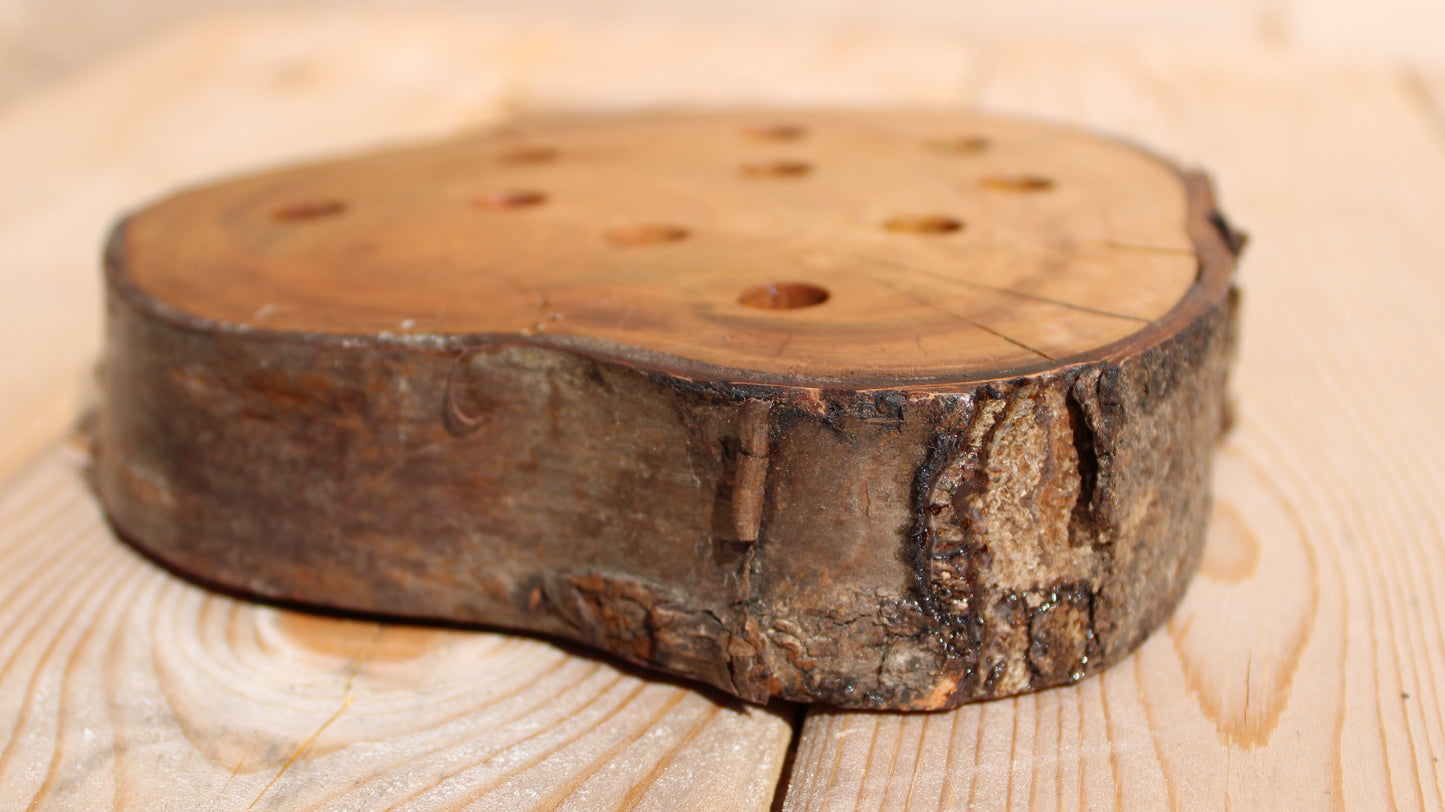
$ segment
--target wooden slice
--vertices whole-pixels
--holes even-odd
[[[646,114],[639,117],[536,120],[464,140],[285,170],[187,191],[134,215],[116,230],[108,255],[109,343],[98,468],[101,493],[116,525],[150,554],[200,579],[258,595],[376,613],[493,624],[565,637],[762,702],[771,696],[865,708],[932,709],[1074,681],[1123,657],[1172,609],[1199,557],[1232,328],[1234,235],[1214,211],[1206,181],[1118,143],[1029,123],[951,113]]]

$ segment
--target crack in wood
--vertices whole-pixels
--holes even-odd
[[[1011,288],[983,283],[934,271],[912,264],[865,254],[856,254],[861,258],[888,265],[895,268],[926,276],[931,279],[947,283],[988,290],[994,292],[1059,306],[1096,315],[1149,324],[1149,319],[1086,306]],[[1192,252],[1182,251],[1185,256],[1193,256]],[[1156,249],[1160,251],[1176,252],[1166,249]]]

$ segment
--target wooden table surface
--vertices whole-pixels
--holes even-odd
[[[974,36],[935,29],[520,19],[456,10],[268,12],[208,18],[173,29],[0,109],[0,646],[0,809],[909,808],[1441,809],[1445,804],[1445,421],[1437,414],[1445,383],[1445,46],[1436,61],[1296,47],[1277,37],[1188,41],[1146,36],[1088,40],[1055,33]],[[100,341],[99,242],[116,214],[178,186],[277,162],[465,131],[526,111],[668,105],[905,104],[958,105],[1032,115],[1119,134],[1215,174],[1226,211],[1254,236],[1243,264],[1243,345],[1234,380],[1238,423],[1218,455],[1215,514],[1203,569],[1173,619],[1120,667],[1075,686],[943,713],[906,715],[748,706],[539,640],[496,633],[386,625],[296,613],[211,594],[160,569],[114,539],[83,480],[84,453],[66,433],[91,394]]]

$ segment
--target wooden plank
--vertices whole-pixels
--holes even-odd
[[[1169,627],[1112,672],[1073,687],[928,717],[816,713],[808,717],[787,792],[785,808],[1307,808],[1439,808],[1445,801],[1445,696],[1445,552],[1439,544],[1445,517],[1439,498],[1445,436],[1437,416],[1441,375],[1439,302],[1445,299],[1445,278],[1436,272],[1445,241],[1436,219],[1445,206],[1445,156],[1440,135],[1391,70],[1250,55],[1004,46],[982,103],[1118,131],[1207,165],[1221,177],[1224,205],[1256,236],[1240,271],[1245,293],[1242,355],[1235,379],[1240,419],[1218,462],[1215,517],[1202,572]]]
[[[402,16],[266,16],[201,23],[173,33],[0,114],[0,285],[0,341],[23,350],[0,356],[5,430],[25,444],[0,455],[0,474],[51,442],[83,400],[98,342],[96,254],[114,213],[174,185],[254,165],[471,127],[511,110],[582,105],[679,103],[951,101],[968,94],[995,106],[1105,127],[1207,165],[1221,177],[1226,207],[1257,236],[1247,262],[1240,426],[1220,465],[1221,516],[1204,576],[1172,628],[1115,672],[1066,691],[927,717],[813,715],[786,803],[937,804],[970,796],[978,807],[1107,804],[1284,805],[1441,806],[1441,570],[1440,433],[1436,426],[1440,289],[1442,148],[1391,70],[1324,66],[1288,53],[1109,51],[1037,39],[1015,47],[953,41],[933,34],[790,32],[642,24],[523,26],[480,15],[431,13]],[[0,533],[5,538],[0,739],[8,750],[0,797],[29,799],[52,773],[81,808],[125,804],[127,791],[169,792],[180,805],[217,796],[249,805],[295,750],[345,704],[346,677],[370,646],[392,648],[393,631],[344,624],[311,634],[278,612],[207,597],[140,563],[104,536],[68,462],[53,459],[10,483]],[[352,703],[280,778],[315,800],[353,758],[384,762],[354,710],[363,701],[425,769],[417,780],[447,789],[420,740],[484,765],[473,789],[534,750],[505,748],[470,723],[465,700],[405,727],[405,691],[384,692],[375,651],[354,669]],[[451,639],[446,632],[415,645],[430,652],[402,662],[400,683],[429,680],[500,638]],[[229,759],[203,767],[208,719],[234,720],[239,713],[250,726],[221,739]],[[674,787],[729,771],[679,755]],[[164,668],[170,695],[199,722],[180,729],[158,682]],[[537,716],[503,729],[544,736]],[[644,787],[648,773],[601,765],[594,777],[619,770]],[[281,733],[267,745],[248,730],[274,724]],[[210,704],[218,684],[241,696]],[[155,763],[180,765],[150,784]],[[570,659],[554,667],[585,682]],[[266,766],[252,777],[240,754]],[[703,713],[681,698],[673,712]]]
[[[541,0],[525,5],[531,14],[589,19],[622,18],[664,21],[668,24],[749,24],[760,27],[868,31],[861,39],[877,39],[876,28],[906,26],[964,32],[971,36],[994,37],[1024,31],[1037,35],[1123,38],[1140,36],[1198,41],[1322,47],[1359,54],[1431,57],[1439,52],[1438,32],[1445,21],[1445,9],[1427,0],[1380,0],[1365,6],[1353,0],[1316,0],[1307,4],[1270,0],[1217,0],[1211,3],[1163,4],[1146,0],[1102,0],[1084,5],[1060,0],[1029,0],[1005,4],[950,3],[939,0],[906,0],[885,4],[860,0],[781,4],[767,0],[738,0],[723,7],[700,0],[632,0],[626,3],[598,3],[593,0]],[[102,0],[0,0],[0,101],[35,88],[164,26],[254,4],[254,0],[132,0],[122,8]],[[409,10],[465,7],[468,0],[425,0],[406,4]],[[317,0],[298,0],[287,7],[325,5]]]
[[[1065,0],[1037,0],[1008,4],[962,4],[925,0],[910,0],[882,5],[864,0],[846,0],[824,4],[781,4],[767,0],[738,0],[723,7],[699,0],[633,0],[627,3],[599,3],[588,0],[544,0],[524,6],[535,18],[571,18],[590,28],[607,29],[620,18],[678,31],[741,25],[752,27],[750,39],[765,41],[781,35],[800,41],[823,28],[855,42],[880,42],[878,27],[949,28],[987,36],[1021,29],[1079,36],[1148,34],[1244,40],[1257,34],[1262,16],[1285,19],[1297,12],[1266,0],[1220,0],[1207,4],[1162,4],[1141,0],[1101,0],[1085,7]],[[39,85],[159,28],[257,4],[252,0],[133,0],[122,10],[101,0],[0,0],[0,100]],[[406,16],[463,16],[458,9],[479,5],[465,0],[426,0],[406,4]],[[1407,5],[1409,0],[1393,0],[1372,5],[1372,14],[1386,22],[1394,18],[1393,7]],[[804,49],[782,59],[805,65],[816,65],[817,56]],[[325,6],[325,2],[303,0],[286,4],[290,8]],[[711,38],[715,44],[736,43],[736,37]],[[694,46],[709,38],[684,36]],[[797,93],[801,88],[779,88],[774,93]],[[615,62],[638,64],[635,54]],[[824,75],[808,70],[810,82]],[[759,51],[750,45],[744,53],[753,56]],[[598,75],[593,83],[615,81]],[[691,74],[701,62],[682,69]],[[377,3],[366,14],[375,18]],[[728,63],[744,62],[729,55]]]
[[[638,89],[653,55],[686,55],[687,37],[657,26],[518,25],[475,15],[281,15],[214,20],[173,32],[0,115],[0,286],[0,342],[23,351],[0,355],[0,425],[12,445],[0,446],[0,475],[12,474],[0,504],[0,798],[52,808],[225,808],[526,806],[756,808],[769,804],[787,746],[791,720],[520,638],[318,619],[209,595],[143,561],[109,534],[68,453],[14,475],[37,450],[54,443],[86,397],[99,340],[99,246],[115,214],[176,185],[263,164],[450,132],[492,120],[518,105],[632,104],[765,98],[777,78],[759,65],[813,71],[804,91],[830,101],[940,98],[958,87],[961,59],[957,49],[923,35],[850,41],[822,36],[718,39],[698,28],[688,35],[718,60],[759,44],[755,59],[712,77],[700,97],[689,97],[701,75],[682,75]],[[631,71],[600,71],[635,49]],[[625,73],[632,85],[607,82]]]
[[[0,492],[0,788],[7,803],[57,809],[160,808],[291,809],[314,808],[677,808],[768,808],[791,732],[789,712],[763,710],[709,693],[632,674],[541,641],[482,632],[390,625],[309,615],[228,599],[182,582],[114,540],[80,476],[80,455],[64,450],[48,455]]]

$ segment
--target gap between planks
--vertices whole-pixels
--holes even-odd
[[[1445,287],[1435,269],[1445,245],[1434,219],[1445,206],[1445,159],[1438,116],[1438,81],[1412,93],[1392,66],[1333,63],[1282,54],[1245,54],[1226,61],[1155,48],[1041,50],[1003,44],[982,103],[1136,135],[1140,141],[1202,160],[1220,180],[1225,206],[1256,238],[1240,269],[1245,296],[1242,355],[1234,386],[1243,414],[1219,461],[1217,510],[1203,571],[1172,621],[1130,660],[1090,683],[922,720],[820,713],[808,718],[787,808],[971,805],[978,808],[1111,806],[1138,807],[1445,806],[1442,607],[1436,596],[1445,580],[1445,559],[1438,543],[1445,517],[1428,495],[1440,486],[1445,445],[1436,414],[1441,366],[1432,349],[1443,338],[1436,311]],[[915,772],[898,775],[892,764],[913,764]]]

